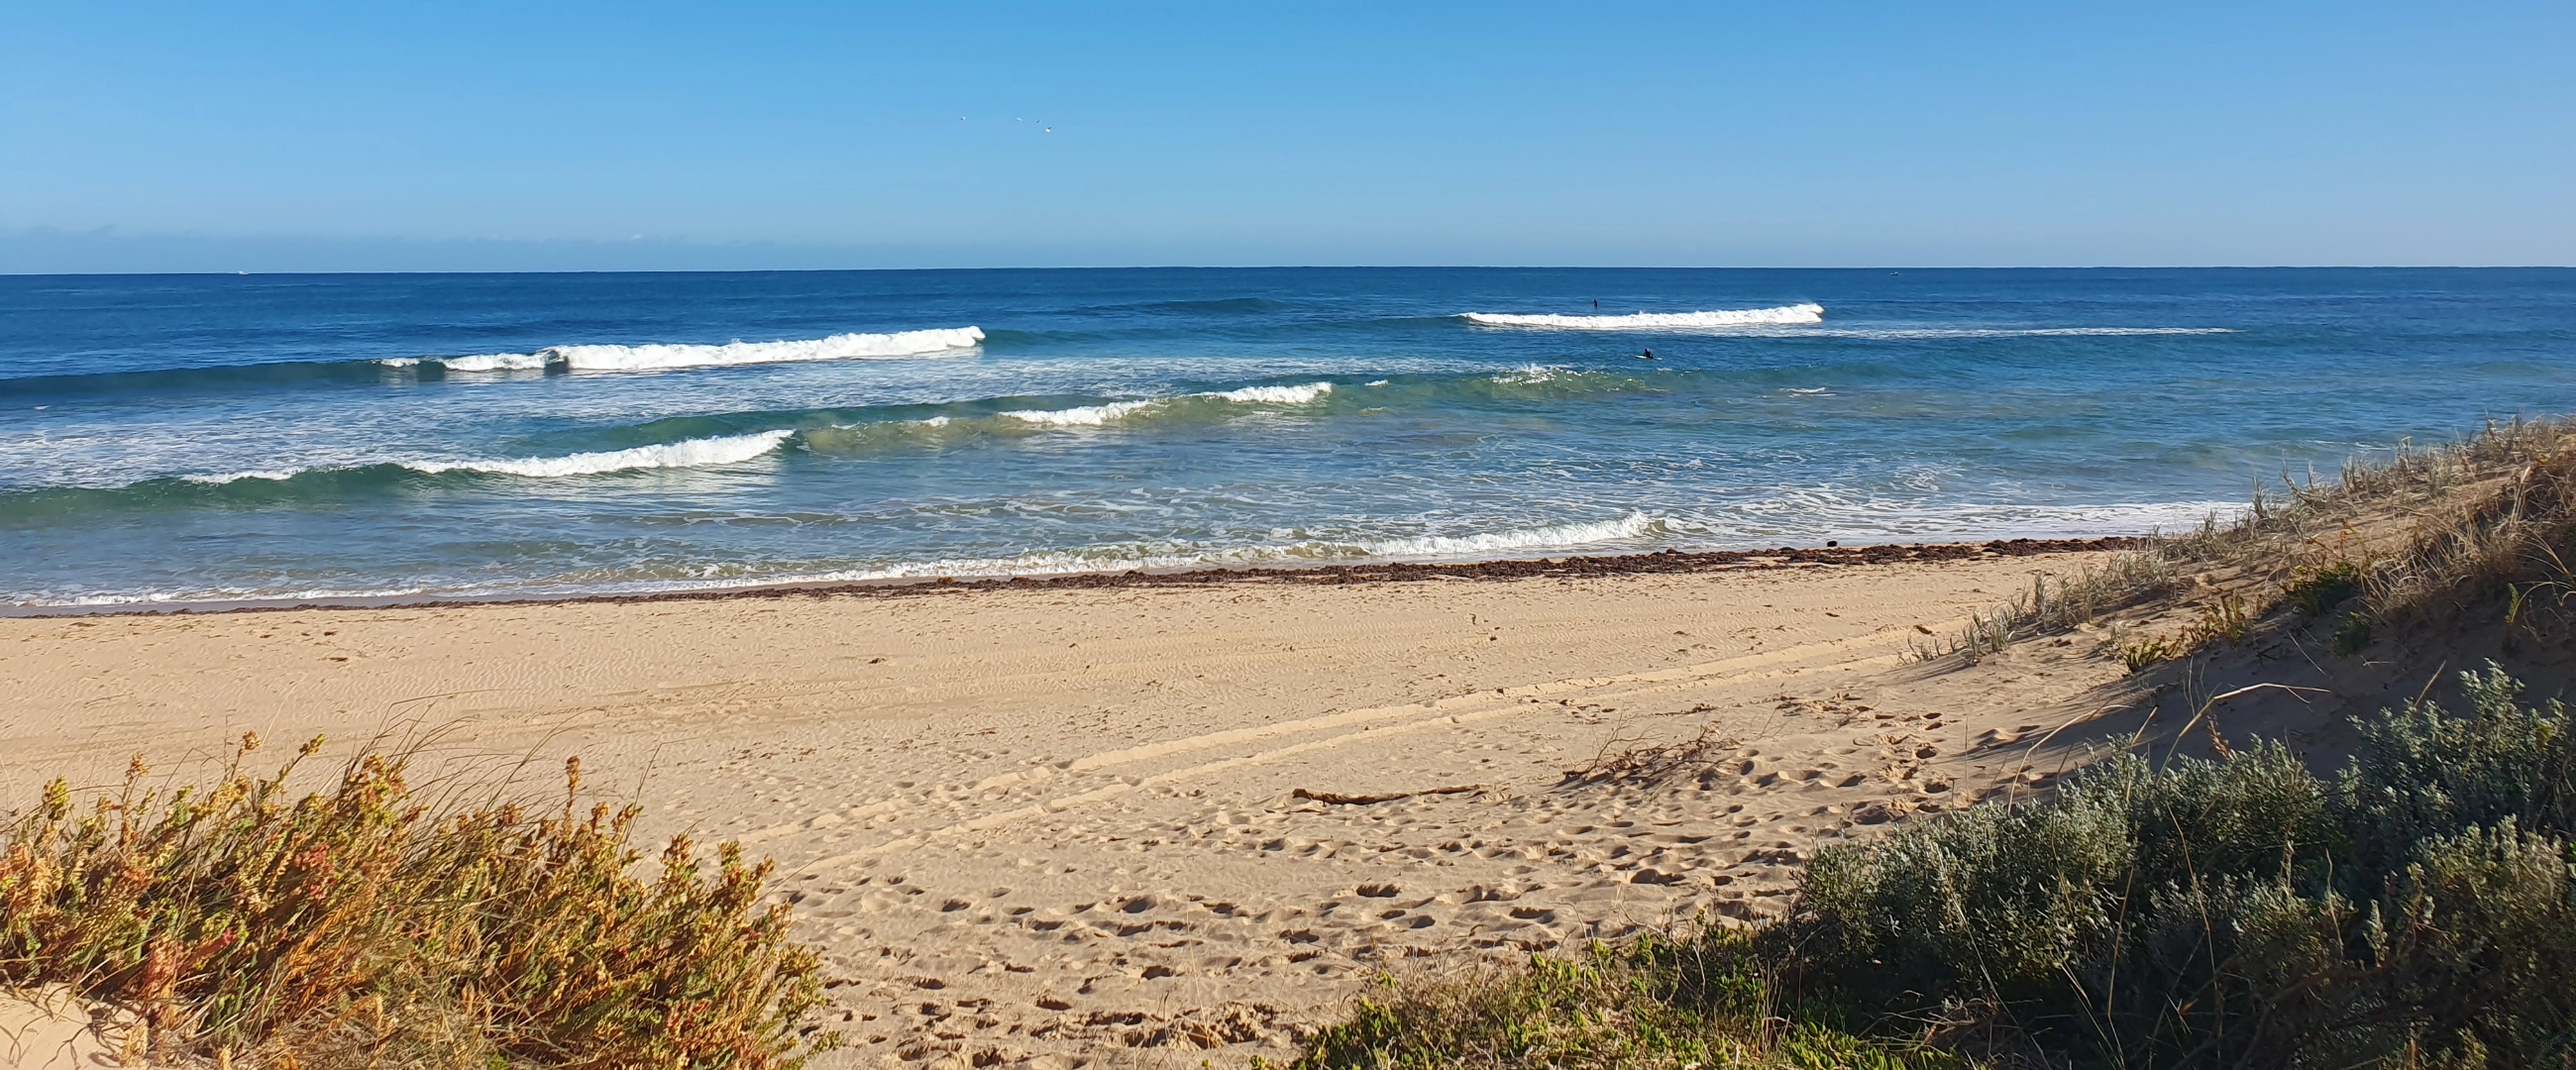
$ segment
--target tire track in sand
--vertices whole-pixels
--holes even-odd
[[[1819,657],[1901,646],[1915,627],[1881,629],[1861,636],[1810,643],[1668,669],[1593,677],[1568,678],[1400,705],[1368,708],[1205,734],[1088,755],[1065,764],[987,778],[975,786],[982,791],[1066,773],[1088,772],[1283,736],[1359,726],[1358,731],[1119,781],[1099,788],[1040,801],[801,864],[794,870],[799,876],[954,836],[980,832],[1018,821],[1117,798],[1137,790],[1403,733],[1482,722],[1519,712],[1539,698],[1577,694],[1603,699],[1625,698],[1685,687],[1727,674],[1744,683],[1800,673]],[[1849,668],[1900,664],[1904,654],[1895,651],[1836,659],[1828,664]],[[790,825],[748,833],[743,840],[769,837],[798,827]],[[1938,631],[1965,626],[1965,618],[1940,623]]]

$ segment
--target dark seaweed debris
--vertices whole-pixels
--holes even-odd
[[[2016,539],[1985,542],[1711,551],[1666,550],[1643,554],[1443,563],[1387,563],[1305,566],[1255,566],[1163,572],[1136,570],[1041,577],[912,579],[753,586],[715,590],[536,598],[435,598],[412,601],[314,602],[296,604],[109,611],[79,615],[144,615],[366,608],[405,608],[438,605],[518,605],[561,602],[613,604],[807,596],[895,597],[997,589],[1085,589],[1204,586],[1230,583],[1309,584],[1570,578],[1958,561],[2128,549],[2153,541],[2140,536],[2086,539]]]
[[[713,592],[685,592],[600,599],[610,601],[782,596],[800,594],[856,594],[901,595],[972,590],[1205,586],[1226,583],[1339,583],[1606,577],[1639,574],[1668,574],[1790,567],[1938,562],[2128,549],[2149,541],[2141,538],[2113,537],[2092,539],[2018,539],[1987,542],[1693,552],[1670,550],[1635,555],[1587,556],[1450,563],[1384,563],[1287,567],[1214,568],[1172,572],[1124,571],[1044,577],[921,580],[886,583],[769,587]]]

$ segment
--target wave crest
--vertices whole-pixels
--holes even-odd
[[[444,358],[389,358],[378,363],[390,367],[411,367],[426,363],[433,363],[450,372],[482,373],[506,371],[542,370],[551,362],[546,354],[541,352],[533,354],[489,354]]]
[[[527,354],[490,354],[454,357],[389,358],[378,362],[391,368],[435,364],[449,372],[478,373],[537,370],[560,366],[572,371],[643,371],[858,359],[888,359],[926,355],[978,346],[987,337],[979,327],[970,326],[885,333],[846,333],[818,339],[714,344],[558,345]]]
[[[621,471],[697,467],[741,463],[769,453],[795,433],[784,429],[742,435],[705,438],[612,451],[578,453],[562,457],[515,460],[481,460],[450,462],[399,462],[403,467],[429,474],[451,471],[466,471],[540,478],[604,474]]]
[[[1216,398],[1235,403],[1249,404],[1304,405],[1318,400],[1334,390],[1331,382],[1316,382],[1307,384],[1283,386],[1257,386],[1193,396]]]
[[[1824,310],[1819,303],[1800,304],[1759,309],[1703,311],[1683,313],[1642,313],[1626,315],[1530,315],[1473,312],[1461,314],[1461,318],[1480,326],[1590,330],[1683,330],[1761,326],[1810,324],[1822,322]]]
[[[1295,406],[1313,403],[1331,393],[1334,385],[1328,381],[1300,385],[1247,387],[1229,391],[1199,393],[1174,397],[1123,401],[1055,410],[1012,410],[1001,412],[999,416],[1037,425],[1063,427],[1091,427],[1104,426],[1131,416],[1190,401],[1214,401],[1235,404],[1257,404]]]
[[[1002,412],[1000,416],[1033,424],[1063,427],[1102,426],[1132,414],[1165,404],[1163,399],[1117,402],[1094,406],[1086,406],[1057,410],[1013,410]]]
[[[180,476],[187,483],[218,486],[243,481],[283,482],[318,473],[343,472],[382,464],[427,475],[461,472],[540,478],[594,475],[625,471],[686,468],[737,464],[765,455],[797,433],[793,430],[781,429],[740,435],[709,437],[619,450],[576,453],[564,456],[516,459],[426,460],[393,460],[364,465],[326,465],[297,469],[243,471],[221,474]]]

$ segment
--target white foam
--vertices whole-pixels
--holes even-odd
[[[2045,505],[1993,502],[1919,503],[1889,500],[1824,488],[1786,491],[1768,499],[1729,506],[1700,517],[1668,520],[1666,525],[1690,540],[1736,546],[1778,539],[1793,541],[1834,538],[1846,541],[1970,541],[1994,538],[2077,538],[2187,532],[2213,517],[2222,525],[2239,519],[2248,509],[2242,502],[2203,501]]]
[[[1825,309],[1817,303],[1801,304],[1760,309],[1704,311],[1683,313],[1642,313],[1626,315],[1527,315],[1496,313],[1463,313],[1462,318],[1481,326],[1591,330],[1689,330],[1821,323]]]
[[[1001,416],[1035,424],[1064,427],[1102,426],[1131,414],[1163,404],[1163,399],[1118,402],[1058,410],[1016,410],[1001,412]]]
[[[550,458],[450,461],[446,462],[414,461],[397,462],[404,467],[430,474],[452,471],[469,471],[537,478],[591,475],[632,470],[685,468],[742,463],[773,451],[795,432],[788,430],[774,430],[742,435],[714,437],[612,451],[580,453]]]
[[[883,333],[847,333],[818,339],[714,344],[560,345],[525,354],[489,354],[453,357],[385,358],[378,363],[393,368],[435,363],[450,372],[478,373],[539,370],[559,364],[572,371],[638,371],[858,359],[890,359],[928,355],[980,345],[986,335],[976,326]]]
[[[1567,547],[1640,538],[1656,526],[1654,519],[1639,511],[1619,518],[1463,536],[1421,536],[1361,544],[1367,556],[1392,558],[1449,557],[1546,548]]]
[[[1499,385],[1529,385],[1550,382],[1570,369],[1532,364],[1516,370],[1499,373],[1490,377],[1490,381]]]
[[[140,605],[196,605],[242,603],[299,603],[338,600],[352,601],[399,598],[431,593],[426,587],[375,589],[321,589],[286,591],[266,591],[244,588],[221,588],[186,591],[152,591],[128,594],[92,594],[53,599],[37,599],[10,604],[22,607],[78,607],[99,608]]]
[[[1290,386],[1259,386],[1195,396],[1211,397],[1237,403],[1300,405],[1312,403],[1332,391],[1334,385],[1328,381]]]
[[[1114,572],[1140,569],[1171,570],[1393,559],[1470,558],[1505,552],[1572,547],[1639,538],[1658,530],[1660,522],[1640,512],[1619,518],[1460,536],[1422,536],[1366,542],[1310,540],[1283,544],[1218,547],[1124,545],[1034,552],[1003,558],[955,558],[899,563],[876,567],[763,578],[752,583],[759,586],[941,577],[1039,576]],[[742,586],[740,579],[664,586],[660,590]]]
[[[543,370],[551,361],[544,352],[529,354],[489,354],[436,358],[387,358],[377,361],[382,366],[402,368],[414,367],[426,363],[433,363],[450,372],[478,373]]]
[[[551,347],[543,352],[574,370],[655,370],[768,363],[909,357],[976,346],[984,340],[984,333],[975,326],[959,328],[921,330],[883,334],[843,334],[813,340],[693,345],[660,344],[636,346],[584,345]]]
[[[1207,399],[1239,404],[1302,405],[1311,403],[1329,394],[1334,386],[1329,381],[1287,386],[1255,386],[1228,391],[1191,394],[1173,398],[1155,398],[1115,402],[1057,410],[1013,410],[1001,412],[1000,416],[1035,424],[1060,427],[1098,427],[1183,400]]]
[[[547,354],[542,352],[535,354],[486,354],[445,359],[439,362],[446,370],[458,372],[483,373],[502,371],[521,371],[542,370],[551,362]]]
[[[242,480],[258,480],[283,481],[301,474],[301,469],[281,470],[254,470],[220,474],[203,474],[181,475],[181,479],[188,482],[212,485],[220,485]]]

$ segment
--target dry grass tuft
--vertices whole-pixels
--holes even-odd
[[[1975,664],[2023,639],[2067,631],[2171,594],[2184,586],[2171,545],[2151,545],[2143,550],[2118,552],[2099,566],[2087,566],[2066,577],[2035,576],[2031,588],[1987,613],[1972,614],[1971,623],[1960,635],[1934,639],[1930,645],[1913,648],[1917,660],[1954,659],[1963,664]]]
[[[2422,629],[2509,599],[2515,612],[2557,612],[2567,603],[2576,575],[2565,555],[2576,530],[2576,422],[2519,420],[2490,425],[2465,442],[2430,448],[2403,447],[2380,463],[2350,462],[2332,485],[2292,486],[2278,499],[2260,495],[2242,523],[2177,541],[2195,560],[2236,567],[2270,584],[2305,618],[2361,619],[2354,631]]]
[[[2129,609],[2191,601],[2186,572],[2235,577],[2195,607],[2196,619],[2174,636],[2118,640],[2111,644],[2133,673],[2217,642],[2240,645],[2273,608],[2286,605],[2301,621],[2321,624],[2337,654],[2357,654],[2378,637],[2408,633],[2493,610],[2512,635],[2571,622],[2576,600],[2576,461],[2576,421],[2492,423],[2465,442],[2429,448],[2402,446],[2384,460],[2347,462],[2337,482],[2299,484],[2284,477],[2278,490],[2257,486],[2245,514],[2230,523],[2211,516],[2196,530],[2158,540],[2054,583],[2043,576],[2030,591],[1973,618],[1961,633],[1915,649],[1917,658],[1974,664],[2032,636],[2068,631]]]
[[[802,1032],[801,1021],[822,999],[817,957],[788,939],[785,907],[762,904],[769,863],[746,864],[735,844],[718,848],[714,872],[704,874],[686,837],[671,840],[652,879],[635,875],[634,808],[581,807],[578,759],[570,763],[560,805],[496,797],[474,805],[436,806],[409,783],[406,755],[369,754],[347,765],[333,790],[296,797],[286,786],[296,764],[319,751],[317,738],[266,778],[244,767],[259,740],[249,735],[212,789],[155,790],[139,757],[120,789],[80,802],[60,779],[0,833],[0,987],[63,986],[137,1011],[154,1062],[185,1056],[297,1066],[793,1068],[837,1038]]]

